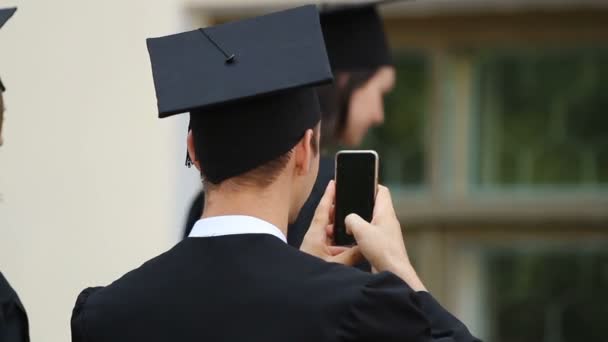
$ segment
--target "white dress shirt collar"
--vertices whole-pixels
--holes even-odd
[[[251,216],[239,215],[227,215],[225,216],[218,216],[200,219],[195,224],[189,235],[190,238],[203,237],[208,237],[245,234],[269,234],[278,238],[287,243],[285,235],[279,228],[268,222]]]

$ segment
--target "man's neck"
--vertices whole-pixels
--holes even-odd
[[[205,203],[202,218],[231,215],[242,215],[255,217],[270,223],[278,228],[287,236],[289,204],[289,192],[282,189],[280,185],[274,184],[264,189],[260,189],[242,188],[236,189],[227,185],[222,184],[219,188],[205,194]]]

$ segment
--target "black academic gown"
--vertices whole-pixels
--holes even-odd
[[[27,314],[18,296],[0,271],[0,341],[5,342],[29,342],[29,332]]]
[[[279,342],[367,341],[432,342],[432,321],[423,312],[426,294],[414,292],[401,279],[390,273],[371,274],[337,264],[328,263],[299,251],[273,236],[264,234],[249,234],[186,239],[167,252],[153,259],[106,287],[88,288],[79,295],[71,318],[72,342],[171,341],[247,341]],[[457,341],[453,335],[441,333],[434,340],[444,342]]]
[[[321,157],[318,175],[311,194],[301,210],[297,220],[289,226],[287,239],[289,244],[299,248],[309,227],[315,212],[328,184],[335,176],[335,159],[327,157]],[[440,341],[443,336],[448,336],[451,341],[478,341],[478,339],[472,336],[464,324],[446,310],[427,292],[418,292],[418,300],[421,305],[421,309],[431,324],[433,339],[435,341]],[[371,271],[369,263],[365,262],[356,267],[364,271]]]
[[[417,297],[420,303],[420,307],[431,324],[433,341],[443,341],[440,339],[446,336],[452,339],[451,341],[465,342],[472,341],[480,341],[471,335],[466,326],[444,308],[427,292],[420,292]],[[297,220],[293,224],[289,225],[287,240],[290,245],[299,248],[308,229],[320,200],[324,193],[328,183],[334,178],[335,170],[334,158],[322,157],[320,163],[317,179],[312,189],[311,194],[301,210]],[[186,224],[184,238],[188,236],[195,223],[200,219],[204,204],[204,194],[202,191],[194,201],[190,210]],[[357,267],[365,271],[369,271],[369,264],[365,263]]]

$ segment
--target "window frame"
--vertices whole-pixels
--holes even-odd
[[[472,221],[525,222],[535,221],[584,222],[608,221],[608,186],[578,187],[495,187],[477,184],[475,176],[478,155],[476,150],[478,135],[476,131],[478,114],[477,102],[475,56],[472,51],[483,49],[536,48],[540,46],[551,48],[603,45],[608,47],[608,10],[574,9],[570,10],[494,12],[490,11],[414,15],[405,11],[393,11],[386,17],[386,29],[392,47],[421,51],[429,56],[431,99],[427,128],[425,154],[427,162],[425,170],[427,185],[418,191],[412,192],[400,187],[394,188],[396,210],[404,223],[421,224]]]

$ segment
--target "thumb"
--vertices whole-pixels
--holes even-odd
[[[328,247],[328,251],[330,256],[335,256],[340,254],[350,249],[350,247],[338,246],[326,246]]]
[[[371,225],[357,214],[349,214],[345,219],[345,224],[347,232],[351,234],[355,237],[355,240],[358,240],[358,237],[365,233],[362,232]]]
[[[330,181],[315,211],[310,227],[323,230],[327,225],[331,223],[330,219],[332,207],[335,195],[335,186],[333,181]]]

